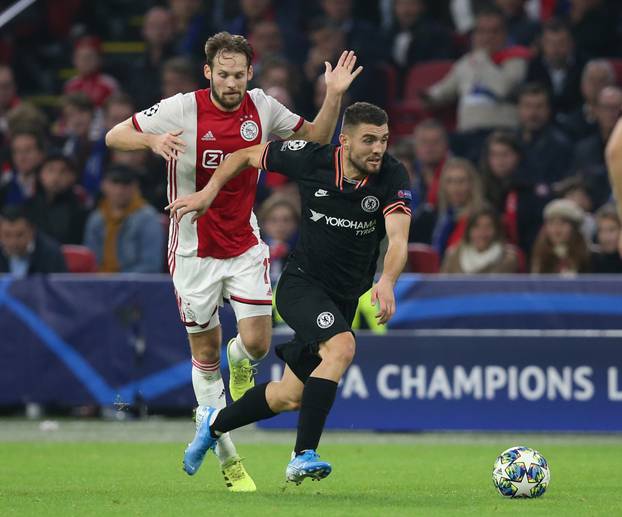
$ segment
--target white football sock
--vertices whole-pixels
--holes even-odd
[[[226,402],[225,389],[220,370],[220,361],[213,363],[202,363],[193,358],[192,377],[192,381],[196,398],[199,405],[205,405],[214,407],[220,409],[226,407]],[[221,464],[233,457],[237,456],[237,452],[228,432],[220,436],[215,451],[217,456]]]

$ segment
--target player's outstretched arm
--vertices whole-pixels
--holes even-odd
[[[376,316],[378,323],[383,324],[387,323],[395,312],[396,306],[394,295],[394,286],[406,263],[410,220],[410,216],[402,212],[395,212],[386,216],[385,223],[388,239],[388,248],[385,256],[383,272],[377,284],[373,285],[371,296],[372,305],[379,304],[379,310]]]
[[[344,51],[333,69],[330,63],[325,62],[325,71],[326,93],[324,101],[313,122],[305,122],[301,128],[295,133],[295,138],[324,144],[330,143],[340,113],[342,98],[352,82],[364,70],[361,65],[354,71],[357,57],[353,51]]]
[[[617,123],[607,144],[606,149],[606,158],[608,171],[613,194],[616,201],[617,210],[620,217],[622,218],[622,118],[620,118]],[[619,253],[622,257],[622,234],[618,246]]]
[[[226,158],[217,168],[205,187],[201,190],[192,194],[178,198],[167,206],[165,210],[170,210],[171,216],[180,221],[186,214],[194,212],[191,222],[193,223],[207,211],[222,188],[226,183],[238,175],[240,172],[249,167],[260,168],[261,166],[260,162],[268,144],[260,144],[253,146],[238,150]]]
[[[185,142],[179,137],[182,133],[182,130],[158,134],[146,133],[138,131],[134,128],[131,118],[130,118],[116,125],[106,134],[105,141],[107,146],[116,150],[127,151],[146,149],[150,149],[156,154],[163,157],[166,161],[177,158],[179,154],[184,152],[186,148]]]

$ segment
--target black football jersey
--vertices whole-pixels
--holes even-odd
[[[384,217],[392,212],[400,210],[410,215],[411,196],[408,173],[402,164],[392,156],[385,154],[379,172],[367,176],[359,181],[351,181],[344,177],[344,154],[340,146],[318,144],[301,140],[275,141],[268,145],[261,159],[261,167],[266,170],[279,172],[295,180],[299,187],[301,198],[301,225],[297,245],[290,259],[289,267],[296,267],[315,279],[334,296],[344,299],[357,298],[371,287],[376,269],[380,243],[385,235]]]

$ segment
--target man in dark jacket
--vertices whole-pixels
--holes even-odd
[[[8,273],[19,278],[36,273],[45,273],[66,272],[67,270],[63,255],[58,243],[37,230],[27,217],[23,208],[18,206],[9,206],[3,210],[0,220],[0,273]]]
[[[551,20],[544,27],[541,42],[541,51],[529,64],[527,75],[527,81],[540,83],[547,87],[551,95],[553,110],[557,113],[567,113],[579,108],[582,102],[580,86],[582,70],[585,62],[576,51],[570,29],[563,22],[556,20]]]
[[[62,244],[81,244],[87,215],[86,202],[87,197],[86,193],[77,183],[77,172],[74,164],[66,157],[58,154],[49,156],[44,162],[40,170],[38,185],[34,196],[27,202],[25,206],[31,220],[39,229]]]

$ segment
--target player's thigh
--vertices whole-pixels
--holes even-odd
[[[218,307],[222,305],[224,276],[226,272],[226,264],[220,259],[176,256],[176,266],[172,274],[181,319],[189,333],[199,333],[216,328],[219,324],[218,315]]]
[[[329,359],[349,364],[353,360],[356,348],[354,336],[352,332],[342,332],[335,335],[326,341],[321,343],[318,352],[323,361]]]
[[[269,273],[269,249],[262,241],[238,257],[231,259],[227,277],[225,278],[223,294],[225,298],[229,299],[236,316],[238,322],[244,319],[265,316],[271,317],[272,311],[272,291]]]

